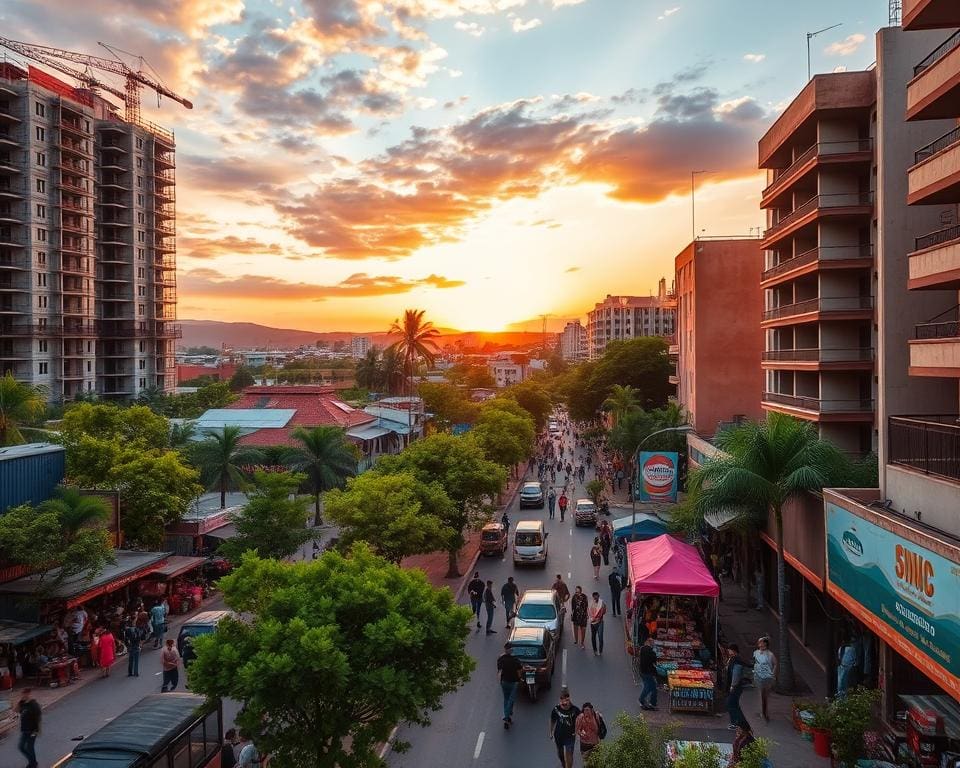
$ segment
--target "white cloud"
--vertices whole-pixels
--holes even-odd
[[[475,22],[470,22],[456,21],[454,27],[458,30],[463,31],[475,37],[481,37],[486,30],[483,26]]]
[[[525,22],[518,17],[513,19],[512,27],[513,31],[518,33],[528,31],[537,27],[541,26],[542,22],[539,18],[533,18]]]
[[[427,110],[433,108],[438,103],[436,98],[429,97],[418,97],[416,100],[417,107],[422,110]]]
[[[672,7],[664,10],[661,15],[657,17],[659,22],[679,12],[680,8],[679,6],[675,7]]]
[[[854,33],[839,41],[833,43],[825,48],[825,53],[828,55],[846,56],[851,55],[857,51],[860,45],[864,43],[866,39],[865,35],[858,33]]]
[[[565,6],[572,6],[580,4],[586,1],[584,0],[552,0],[552,6],[554,9]]]
[[[448,73],[451,78],[458,78],[463,75],[463,71],[456,69],[447,69]]]
[[[766,55],[761,53],[748,53],[743,56],[744,60],[751,63],[759,63],[765,60]]]

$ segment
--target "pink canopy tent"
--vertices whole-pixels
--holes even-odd
[[[631,583],[631,593],[633,597],[640,595],[665,595],[719,597],[719,587],[696,548],[669,535],[662,535],[652,539],[627,543],[628,577]]]

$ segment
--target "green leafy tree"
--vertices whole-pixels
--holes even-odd
[[[44,389],[17,381],[9,371],[0,379],[0,447],[17,444],[24,442],[19,427],[42,419],[46,412],[46,393]]]
[[[298,444],[288,455],[285,463],[292,470],[306,475],[309,487],[314,496],[315,506],[315,526],[322,525],[320,500],[322,494],[330,490],[343,487],[347,479],[356,474],[358,457],[356,448],[347,440],[344,430],[331,426],[320,426],[310,429],[299,427],[291,434]]]
[[[589,498],[593,501],[595,505],[599,506],[602,497],[605,489],[605,482],[597,477],[587,482],[584,488]]]
[[[406,309],[402,319],[396,319],[389,329],[389,335],[397,338],[391,346],[399,355],[403,363],[403,371],[407,381],[414,374],[418,361],[422,360],[428,365],[433,365],[437,352],[436,343],[439,336],[439,331],[433,327],[433,323],[424,321],[424,310]]]
[[[316,560],[291,564],[245,556],[239,568],[219,581],[228,607],[254,616],[252,621],[225,619],[213,634],[195,640],[196,657],[190,668],[190,688],[209,697],[235,699],[242,704],[236,721],[278,764],[290,768],[359,768],[384,765],[377,752],[399,722],[428,725],[430,712],[439,709],[443,696],[465,683],[475,664],[465,650],[469,612],[455,603],[449,590],[432,588],[421,571],[398,568],[357,543],[346,557],[330,550]]]
[[[246,475],[242,467],[262,463],[262,455],[259,450],[242,445],[240,441],[243,435],[240,427],[227,425],[220,431],[209,430],[205,439],[192,445],[189,451],[191,463],[199,470],[201,483],[208,490],[219,489],[221,510],[226,507],[226,494],[228,490],[241,489],[247,484]]]
[[[459,388],[450,384],[423,382],[419,384],[419,394],[423,401],[425,410],[433,415],[431,421],[436,428],[441,431],[448,431],[454,424],[463,423],[472,423],[476,420],[478,410],[476,404],[472,403]]]
[[[448,578],[460,576],[457,560],[459,552],[464,543],[464,533],[467,528],[477,526],[484,518],[484,502],[500,493],[507,480],[506,469],[486,458],[481,448],[469,434],[460,437],[440,433],[414,442],[400,454],[381,457],[373,471],[381,475],[409,471],[422,483],[438,483],[454,503],[456,510],[448,526],[456,533],[450,542],[448,552]]]
[[[341,541],[348,546],[356,541],[366,541],[378,555],[397,564],[405,557],[415,554],[446,550],[455,532],[449,526],[449,522],[455,519],[456,507],[440,486],[436,483],[426,484],[419,481],[409,472],[385,475],[369,472],[349,480],[345,490],[334,490],[327,493],[324,502],[327,514],[340,528]]]
[[[70,407],[65,413],[60,426],[61,440],[67,450],[68,474],[71,470],[70,461],[70,449],[82,436],[89,436],[99,440],[116,440],[126,447],[135,447],[146,450],[167,448],[169,444],[169,422],[164,416],[156,414],[147,406],[137,405],[123,408],[113,404],[97,403],[80,403]]]
[[[405,386],[404,363],[401,355],[396,347],[390,346],[383,351],[380,363],[380,375],[378,381],[377,389],[393,394],[403,391]]]
[[[199,415],[210,409],[219,409],[227,407],[232,402],[238,398],[231,389],[229,384],[217,381],[202,387],[193,395]]]
[[[185,421],[180,423],[171,424],[169,442],[171,448],[180,451],[186,450],[192,444],[193,439],[196,434],[196,428],[194,423],[189,421]]]
[[[495,388],[495,380],[486,365],[466,364],[461,363],[448,368],[444,375],[451,383],[462,386],[468,389],[487,388]]]
[[[678,405],[672,403],[663,408],[647,411],[638,408],[622,416],[609,434],[608,445],[625,457],[632,456],[642,442],[646,450],[673,451],[683,454],[686,450],[686,438],[682,432],[667,432],[657,435],[653,433],[663,430],[680,427],[686,423],[686,415]]]
[[[269,472],[257,471],[253,476],[254,489],[247,502],[231,519],[237,530],[237,536],[223,543],[217,552],[232,562],[239,562],[243,553],[254,550],[263,558],[280,559],[289,557],[301,547],[312,535],[306,527],[308,499],[296,497],[297,490],[305,478],[301,475],[284,472]]]
[[[255,382],[254,376],[249,368],[245,366],[239,366],[234,372],[229,381],[228,386],[230,391],[236,393],[241,391],[247,387],[253,386]]]
[[[546,425],[550,414],[553,409],[553,403],[549,393],[541,383],[531,380],[527,380],[507,388],[504,392],[505,396],[514,400],[533,417],[537,431],[543,430]]]
[[[720,431],[714,439],[720,453],[692,473],[688,481],[692,507],[701,519],[712,510],[741,509],[752,515],[761,510],[770,512],[775,522],[779,616],[779,685],[782,690],[793,691],[795,683],[788,625],[790,595],[786,579],[783,540],[783,510],[788,500],[807,491],[819,491],[835,477],[842,477],[848,472],[846,459],[835,446],[819,438],[813,424],[771,411],[764,422],[751,422]]]
[[[374,346],[369,348],[363,357],[357,361],[355,373],[355,378],[357,386],[370,390],[376,390],[382,386],[381,354],[379,347]]]
[[[517,463],[529,457],[533,450],[535,435],[533,418],[525,411],[516,406],[524,415],[519,415],[498,407],[484,407],[471,434],[487,458],[506,468],[515,468]]]
[[[622,711],[616,718],[616,725],[620,732],[617,737],[602,741],[590,752],[587,762],[588,768],[664,768],[669,764],[667,756],[667,744],[675,738],[677,727],[673,724],[653,729],[642,715],[632,716]]]
[[[638,401],[638,393],[632,386],[626,385],[614,384],[611,389],[610,394],[604,401],[602,406],[604,410],[611,412],[614,418],[615,425],[628,414],[635,412],[640,408]]]

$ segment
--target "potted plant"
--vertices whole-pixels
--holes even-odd
[[[874,710],[880,699],[880,691],[860,687],[849,691],[845,695],[837,697],[830,705],[830,725],[833,754],[840,764],[852,768],[865,753],[864,736],[874,721]]]
[[[769,759],[769,753],[774,744],[770,740],[763,738],[758,738],[741,750],[739,762],[737,764],[737,768],[769,768],[770,764]]]
[[[726,768],[726,761],[722,756],[719,748],[715,745],[699,744],[701,745],[690,745],[684,748],[673,762],[673,768]]]
[[[827,758],[831,757],[830,745],[831,741],[831,733],[833,725],[831,705],[825,702],[813,704],[806,710],[812,713],[812,718],[810,722],[810,728],[813,738],[814,751],[819,756]]]

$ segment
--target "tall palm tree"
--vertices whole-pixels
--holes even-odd
[[[613,385],[610,394],[604,401],[602,405],[603,409],[609,411],[613,414],[615,426],[625,415],[635,412],[640,409],[637,390],[633,387],[629,385]]]
[[[367,350],[366,354],[357,362],[355,372],[355,378],[357,386],[370,390],[374,390],[378,387],[381,374],[380,361],[380,349],[376,345]]]
[[[384,350],[380,362],[380,368],[378,376],[378,387],[390,393],[402,392],[404,384],[404,365],[401,356],[395,348],[391,346]]]
[[[194,444],[190,451],[191,462],[200,472],[200,481],[207,490],[219,489],[221,510],[226,507],[226,494],[229,489],[239,489],[245,484],[244,473],[242,469],[244,465],[254,465],[262,463],[262,456],[259,450],[241,445],[242,431],[239,426],[226,426],[220,431],[207,430],[205,439]]]
[[[406,309],[402,321],[398,319],[393,322],[388,334],[398,339],[389,347],[396,350],[402,359],[404,374],[408,383],[413,375],[417,361],[423,359],[428,365],[432,365],[437,354],[436,341],[439,336],[439,332],[432,323],[424,321],[424,310]]]
[[[193,421],[183,421],[183,422],[171,424],[169,442],[171,448],[175,450],[179,450],[188,448],[196,433],[196,427]]]
[[[287,457],[286,464],[291,471],[306,474],[315,500],[315,527],[322,524],[320,513],[320,499],[323,492],[344,486],[347,478],[355,476],[357,467],[357,453],[353,446],[347,441],[345,431],[334,426],[320,426],[309,429],[298,427],[291,435],[299,443],[299,447],[291,450]]]
[[[19,429],[19,425],[41,419],[46,411],[46,391],[41,387],[33,386],[17,381],[9,371],[0,379],[0,446],[14,445],[24,441]]]
[[[817,491],[847,473],[847,460],[835,446],[820,439],[813,424],[771,411],[764,422],[750,422],[719,432],[715,439],[719,454],[692,473],[688,481],[692,507],[698,516],[722,509],[742,510],[745,515],[762,510],[771,512],[775,522],[779,615],[779,686],[784,691],[794,690],[794,672],[789,640],[789,592],[786,580],[783,539],[783,509],[788,500],[806,491]]]
[[[109,507],[102,497],[82,494],[77,488],[67,487],[60,487],[56,490],[55,497],[42,502],[38,508],[43,511],[54,511],[59,518],[65,544],[71,543],[82,529],[107,521],[110,513]]]

